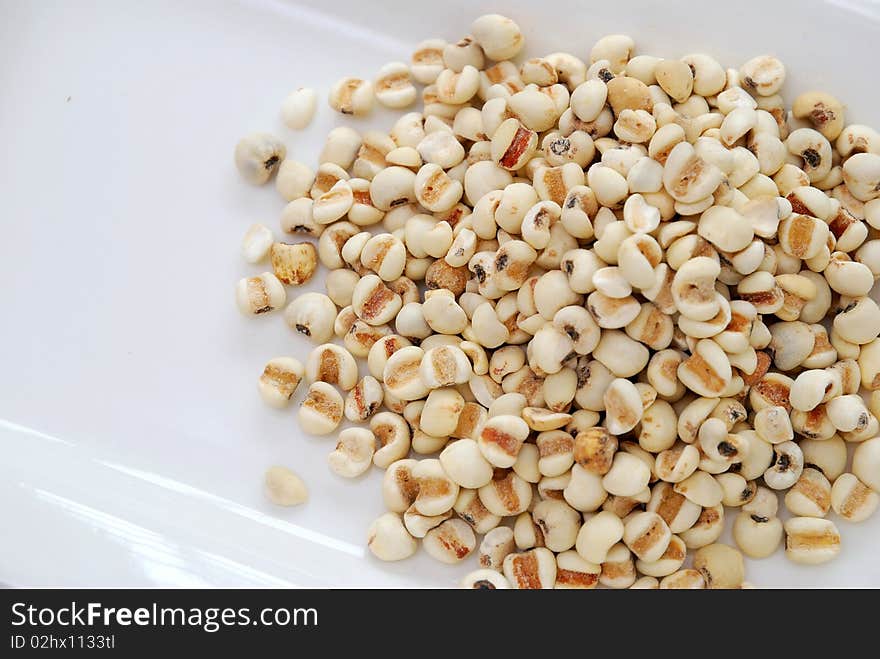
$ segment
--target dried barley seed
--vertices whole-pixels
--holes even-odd
[[[272,466],[266,472],[264,478],[265,490],[268,498],[273,504],[281,506],[294,506],[305,502],[308,498],[308,491],[303,481],[291,470],[282,466]]]

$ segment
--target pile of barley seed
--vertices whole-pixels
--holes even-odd
[[[273,177],[283,199],[282,230],[318,242],[278,243],[269,228],[255,224],[244,237],[243,256],[252,264],[270,257],[273,271],[240,280],[236,300],[244,315],[260,315],[286,306],[286,286],[302,285],[324,264],[327,294],[302,293],[282,311],[288,326],[318,344],[303,363],[290,356],[272,359],[259,379],[260,394],[272,406],[288,406],[303,378],[309,386],[297,415],[304,431],[318,436],[335,433],[344,417],[356,425],[340,431],[328,464],[335,473],[354,478],[375,465],[386,470],[381,493],[389,510],[369,526],[367,546],[380,559],[396,562],[422,549],[439,561],[455,565],[477,550],[481,568],[463,578],[465,588],[744,588],[743,558],[770,556],[783,541],[789,560],[814,565],[840,553],[840,534],[828,511],[849,523],[869,518],[880,502],[880,310],[869,295],[880,270],[880,134],[865,125],[846,124],[843,104],[825,92],[797,96],[789,112],[779,93],[787,72],[778,58],[762,55],[730,70],[703,53],[670,60],[636,54],[633,40],[620,34],[600,38],[585,61],[564,51],[515,63],[524,41],[515,21],[487,14],[456,44],[433,39],[418,45],[410,64],[388,63],[373,82],[348,77],[332,87],[329,105],[342,114],[365,115],[376,101],[394,109],[412,105],[421,82],[423,110],[402,115],[387,134],[337,127],[328,134],[317,172],[287,156],[283,142],[269,134],[248,135],[237,146],[234,160],[245,180],[262,185]],[[283,506],[303,502],[307,488],[290,470],[275,466],[266,474],[269,497]],[[292,130],[308,126],[316,107],[315,91],[300,88],[283,103],[282,118]],[[736,548],[716,542],[730,514]],[[784,523],[777,517],[779,492],[791,517]],[[365,360],[369,374],[360,378],[357,358]],[[856,445],[848,472],[847,443]],[[859,388],[872,390],[867,407]]]

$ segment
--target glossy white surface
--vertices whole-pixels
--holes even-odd
[[[371,76],[387,60],[407,60],[415,42],[433,35],[453,39],[464,34],[481,7],[511,14],[524,27],[531,56],[566,48],[584,57],[593,41],[606,32],[624,31],[635,37],[640,51],[670,57],[704,49],[733,66],[756,54],[773,51],[790,66],[786,96],[816,85],[844,99],[853,119],[880,126],[880,88],[867,82],[880,27],[876,3],[763,2],[731,11],[728,3],[642,2],[586,4],[572,0],[529,2],[352,2],[301,4],[280,1],[26,2],[0,0],[0,73],[5,97],[0,106],[0,201],[3,235],[0,245],[0,432],[0,503],[6,532],[0,547],[0,582],[16,585],[149,585],[452,586],[467,569],[437,565],[423,554],[401,564],[385,565],[364,554],[364,529],[382,509],[378,471],[351,483],[330,475],[325,460],[334,440],[301,436],[292,410],[269,411],[256,395],[255,380],[267,359],[282,353],[304,358],[309,345],[286,329],[280,315],[246,321],[234,308],[232,289],[238,277],[261,271],[239,259],[238,244],[248,224],[260,220],[276,230],[282,202],[271,186],[259,190],[240,182],[232,165],[232,148],[242,134],[262,128],[284,137],[291,155],[313,165],[328,127],[345,121],[331,114],[323,97],[332,81],[345,75]],[[759,585],[880,585],[880,564],[874,558],[880,515],[862,525],[839,524],[845,549],[835,562],[815,569],[792,566],[780,554],[748,567],[748,579]],[[272,463],[288,464],[310,485],[311,501],[298,509],[276,510],[261,497],[262,471]],[[322,93],[317,120],[301,134],[284,130],[277,113],[286,93],[305,84]],[[389,127],[392,114],[378,112],[356,126]]]

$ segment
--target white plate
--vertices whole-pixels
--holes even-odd
[[[0,76],[4,90],[0,111],[0,205],[2,209],[0,369],[0,496],[6,533],[0,548],[0,581],[16,585],[146,586],[151,585],[452,586],[466,570],[438,565],[423,555],[401,564],[384,565],[364,554],[364,529],[382,509],[378,472],[351,484],[331,476],[324,460],[333,440],[301,436],[292,413],[267,410],[255,393],[255,381],[266,359],[283,353],[304,357],[309,345],[286,329],[280,315],[250,321],[239,317],[233,302],[234,281],[259,269],[243,264],[237,252],[244,229],[255,220],[276,227],[282,203],[271,186],[260,190],[240,182],[232,165],[232,149],[241,134],[268,128],[285,137],[291,156],[313,164],[328,127],[344,122],[321,103],[317,121],[301,134],[284,130],[278,119],[279,102],[295,87],[309,84],[325,94],[330,82],[345,75],[370,76],[388,60],[407,60],[414,43],[430,36],[459,38],[482,9],[505,10],[523,25],[531,56],[565,48],[585,57],[595,38],[612,31],[629,32],[642,52],[670,56],[706,50],[730,66],[758,53],[775,52],[790,66],[786,97],[812,86],[829,90],[849,104],[851,118],[880,126],[880,88],[870,83],[880,22],[877,4],[798,2],[701,3],[465,2],[338,1],[310,6],[281,1],[23,2],[0,0]],[[749,580],[761,585],[880,585],[880,568],[872,546],[880,529],[880,515],[862,526],[840,523],[844,548],[838,560],[820,568],[797,568],[780,556],[749,565]],[[263,500],[260,486],[263,470],[272,463],[292,464],[311,486],[309,505],[293,510],[275,510]],[[391,115],[379,113],[356,126],[388,127]]]

